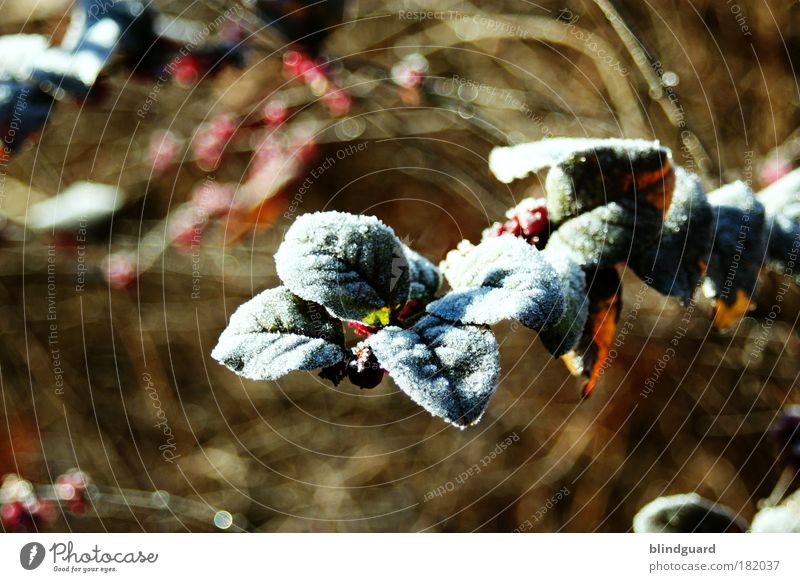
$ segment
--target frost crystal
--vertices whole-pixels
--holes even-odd
[[[766,255],[766,240],[764,207],[755,197],[751,189],[744,182],[738,181],[722,187],[707,196],[712,207],[714,222],[714,236],[704,289],[710,297],[717,297],[729,305],[735,304],[739,290],[748,298],[752,296],[755,290],[759,272]]]
[[[553,326],[541,331],[539,337],[550,353],[555,357],[559,357],[570,351],[577,343],[585,327],[588,315],[588,304],[585,273],[578,264],[567,255],[552,252],[546,249],[542,253],[547,261],[551,264],[559,281],[565,301],[565,308],[564,313],[560,320]]]
[[[554,270],[537,249],[522,239],[508,235],[493,238],[489,238],[475,247],[468,241],[462,241],[456,250],[450,252],[441,267],[453,290],[427,307],[428,312],[449,321],[490,325],[506,319],[517,319],[525,326],[537,330],[560,320],[564,312],[564,299]]]
[[[410,284],[409,267],[403,246],[392,230],[375,217],[361,216],[338,212],[323,212],[303,215],[291,226],[275,256],[278,274],[286,286],[295,294],[307,300],[321,304],[332,314],[342,319],[363,320],[371,318],[375,312],[403,305],[408,297]]]
[[[224,330],[211,356],[242,377],[256,380],[274,380],[294,370],[310,370],[330,366],[341,361],[344,356],[344,339],[341,323],[329,316],[324,307],[306,301],[294,295],[284,286],[264,291],[239,307],[231,317],[228,327]]]
[[[489,399],[495,390],[499,372],[499,349],[491,331],[474,326],[454,324],[429,315],[424,317],[412,328],[406,330],[396,327],[385,327],[368,340],[381,366],[388,371],[399,388],[425,409],[460,428],[476,423],[485,411]]]

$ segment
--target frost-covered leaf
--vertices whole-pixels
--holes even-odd
[[[631,257],[644,249],[651,248],[657,244],[662,226],[661,212],[648,206],[637,207],[635,201],[623,200],[618,202],[612,202],[571,219],[564,223],[551,235],[546,248],[553,254],[561,253],[569,256],[585,269],[605,268],[629,261]]]
[[[708,199],[712,207],[714,235],[708,267],[703,289],[707,296],[715,299],[715,326],[719,329],[725,329],[735,324],[748,309],[757,285],[759,271],[766,258],[766,239],[764,207],[755,197],[751,189],[743,182],[739,181],[727,185],[709,194]]]
[[[557,225],[568,219],[613,201],[625,199],[636,199],[663,212],[669,206],[673,183],[673,174],[670,151],[656,142],[641,140],[615,139],[555,138],[504,148],[495,148],[490,155],[490,168],[500,181],[509,182],[545,168],[550,168],[546,178],[547,206],[550,221]]]
[[[274,380],[294,370],[310,370],[334,365],[344,358],[344,340],[341,322],[331,317],[322,306],[304,300],[294,295],[285,286],[264,291],[239,307],[231,317],[228,327],[224,330],[212,354],[215,359],[241,376],[255,380]]]
[[[125,200],[125,194],[114,186],[89,182],[75,182],[56,196],[31,207],[27,224],[32,228],[40,230],[72,230],[77,229],[81,226],[92,225],[100,221],[110,218],[123,204]]]
[[[573,350],[564,356],[564,360],[570,370],[574,375],[587,378],[581,392],[585,398],[591,395],[602,373],[610,352],[610,348],[615,337],[617,324],[620,317],[622,306],[622,289],[619,274],[613,267],[586,272],[588,315],[583,330]]]
[[[633,528],[635,533],[743,533],[747,528],[747,524],[728,507],[709,501],[694,493],[660,497],[649,503],[636,514],[633,521]]]
[[[408,300],[413,301],[419,301],[426,304],[432,300],[441,285],[442,277],[440,270],[429,260],[403,244],[403,248],[409,268],[410,287],[408,296]]]
[[[300,216],[289,229],[275,256],[278,274],[285,285],[295,294],[307,300],[321,304],[332,314],[342,319],[363,321],[367,323],[386,323],[385,317],[388,311],[404,304],[409,296],[410,278],[408,261],[402,244],[391,229],[375,217],[336,212],[321,212]]]
[[[800,533],[800,492],[795,492],[779,505],[774,507],[767,507],[761,510],[754,516],[751,526],[751,531],[755,533]]]
[[[515,180],[524,178],[530,174],[553,166],[565,160],[576,151],[586,151],[606,141],[601,139],[587,138],[554,138],[530,142],[508,147],[495,147],[491,152],[489,158],[489,165],[490,169],[497,179],[504,183],[509,183]]]
[[[800,169],[796,169],[757,194],[759,201],[764,205],[768,228],[768,253],[771,264],[780,272],[794,276],[796,281],[800,281],[800,265],[798,265],[798,254],[800,250]]]
[[[527,327],[538,330],[560,320],[564,312],[564,298],[554,270],[537,249],[523,240],[509,235],[488,239],[475,246],[468,241],[462,241],[456,250],[450,252],[440,266],[452,288],[451,292],[427,306],[428,312],[449,321],[490,325],[506,319],[517,319]]]
[[[683,303],[689,302],[705,272],[710,250],[712,217],[711,209],[699,179],[678,166],[676,170],[676,183],[672,202],[664,220],[661,238],[651,246],[643,248],[631,255],[629,263],[637,275],[662,294],[677,297]]]
[[[539,337],[550,353],[555,357],[560,357],[574,348],[583,332],[588,316],[588,301],[586,287],[586,279],[583,269],[573,260],[566,255],[552,252],[545,249],[543,253],[547,261],[552,265],[566,302],[564,313],[557,323],[539,332]]]
[[[386,369],[399,388],[429,412],[461,428],[476,423],[485,411],[489,399],[495,390],[499,372],[499,350],[494,335],[488,330],[475,326],[450,323],[434,316],[424,316],[414,327],[406,330],[396,327],[387,327],[370,337],[368,341],[381,366]]]

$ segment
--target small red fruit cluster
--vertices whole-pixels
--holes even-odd
[[[4,531],[19,532],[35,532],[53,523],[59,514],[59,505],[65,510],[73,514],[84,514],[91,506],[90,494],[91,482],[86,474],[76,469],[71,469],[57,478],[55,485],[36,488],[28,481],[15,474],[7,475],[0,486],[0,521]]]
[[[545,247],[549,234],[549,222],[545,198],[527,199],[507,212],[507,222],[495,222],[487,231],[487,236],[498,237],[504,234],[510,234],[516,237],[524,238],[527,242],[541,250]]]

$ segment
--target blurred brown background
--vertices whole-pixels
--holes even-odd
[[[141,237],[186,199],[205,173],[190,161],[154,177],[146,158],[150,133],[167,128],[189,138],[196,126],[218,111],[249,115],[270,91],[288,91],[273,37],[245,10],[254,38],[245,69],[190,87],[167,84],[145,120],[135,116],[154,84],[114,72],[99,104],[62,103],[37,143],[10,163],[3,211],[9,218],[0,254],[0,474],[15,473],[43,485],[77,465],[103,489],[159,490],[209,506],[210,515],[200,518],[153,507],[102,506],[84,516],[60,516],[50,530],[208,531],[213,507],[231,511],[240,526],[253,531],[513,531],[529,520],[529,531],[628,531],[634,512],[657,495],[691,491],[724,502],[749,519],[778,478],[773,449],[763,434],[784,402],[797,402],[798,298],[793,288],[774,326],[763,327],[782,280],[768,275],[761,286],[759,308],[731,334],[710,332],[709,305],[702,298],[687,312],[626,274],[625,303],[616,357],[590,401],[580,402],[578,387],[560,361],[552,360],[529,330],[500,326],[503,378],[481,424],[461,432],[430,416],[386,381],[373,391],[324,383],[313,374],[296,373],[274,384],[243,381],[208,356],[231,311],[259,290],[278,284],[271,256],[291,220],[283,218],[225,245],[226,220],[212,224],[196,258],[169,247],[129,290],[110,290],[99,268],[108,251],[149,252]],[[301,119],[319,131],[321,160],[353,142],[368,145],[316,178],[296,212],[332,209],[377,215],[434,262],[463,238],[474,240],[515,201],[541,190],[536,178],[504,186],[491,177],[485,160],[492,146],[554,134],[659,138],[711,188],[740,177],[760,187],[774,159],[796,162],[799,93],[794,68],[800,60],[800,5],[779,0],[618,2],[615,6],[632,34],[622,36],[595,2],[404,2],[348,3],[346,23],[332,31],[325,47],[343,62],[343,85],[354,85],[353,119],[335,120],[311,107]],[[120,184],[131,200],[113,221],[89,232],[86,287],[77,291],[78,246],[17,228],[31,206],[79,179]],[[363,81],[415,51],[429,60],[429,93],[418,101]],[[0,33],[61,33],[68,2],[39,3],[29,19],[27,2],[4,0]],[[163,12],[209,22],[225,8],[221,3],[156,2]],[[250,152],[231,152],[214,175],[219,181],[242,181]],[[174,463],[163,460],[164,438],[146,379],[150,378],[174,436]],[[646,398],[641,393],[681,325],[687,330]],[[55,257],[55,319],[48,320],[48,253]],[[50,324],[55,323],[64,390],[57,393]],[[464,16],[420,20],[407,14],[422,10],[454,11]],[[485,465],[480,461],[511,434],[519,438]],[[661,66],[635,61],[638,41]],[[477,462],[481,472],[460,483],[457,478]],[[193,297],[193,272],[199,263],[199,297]],[[440,486],[451,491],[425,499]],[[766,333],[763,352],[753,346]]]

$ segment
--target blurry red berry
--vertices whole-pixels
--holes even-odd
[[[321,99],[328,109],[331,115],[335,117],[340,117],[346,115],[350,112],[352,104],[352,99],[348,93],[341,89],[337,89],[326,92]]]
[[[30,520],[30,517],[26,515],[27,513],[26,509],[22,502],[18,501],[10,501],[0,506],[0,519],[5,529],[13,531],[18,531],[23,528],[26,517]]]
[[[298,77],[303,75],[316,66],[312,59],[298,51],[287,51],[285,54],[283,59],[284,69],[287,74]]]
[[[170,131],[157,131],[152,134],[150,140],[148,150],[148,159],[155,173],[161,173],[168,169],[174,162],[180,150],[181,142],[177,135]]]
[[[225,148],[234,136],[238,128],[235,118],[229,114],[224,114],[216,117],[199,129],[192,143],[192,147],[198,164],[202,169],[209,171],[216,169],[220,162]]]
[[[25,500],[12,500],[0,506],[0,520],[6,530],[18,532],[35,532],[43,525],[51,523],[55,520],[57,514],[54,503],[47,501],[41,501],[33,497]]]
[[[285,104],[277,99],[269,102],[263,107],[263,119],[265,124],[271,126],[278,126],[284,123],[288,116],[288,110]]]
[[[221,114],[212,119],[210,128],[213,135],[223,142],[230,140],[237,130],[237,122],[233,115],[229,114]]]
[[[192,192],[192,203],[204,213],[210,216],[217,216],[226,214],[231,208],[234,200],[235,192],[235,187],[230,184],[222,184],[205,181]]]
[[[125,289],[135,282],[138,276],[138,270],[134,258],[128,254],[122,253],[117,253],[107,257],[102,266],[103,273],[109,285],[115,289]]]
[[[194,246],[198,245],[201,241],[205,225],[205,220],[203,220],[190,210],[179,213],[173,217],[169,224],[169,236],[175,248],[183,252],[190,252]]]
[[[173,78],[178,84],[185,87],[190,86],[195,83],[201,74],[203,68],[199,60],[193,55],[183,56],[173,64],[172,72]]]
[[[90,479],[84,472],[73,469],[58,477],[56,482],[55,489],[57,497],[61,500],[69,511],[77,514],[81,514],[86,512],[90,504],[90,492],[89,494]]]
[[[782,178],[787,174],[793,170],[792,165],[787,160],[780,158],[774,158],[763,163],[761,167],[761,181],[766,186],[771,184]]]
[[[394,65],[391,70],[391,76],[394,83],[403,88],[411,89],[419,87],[424,79],[428,68],[428,62],[423,55],[415,54],[407,57]]]

